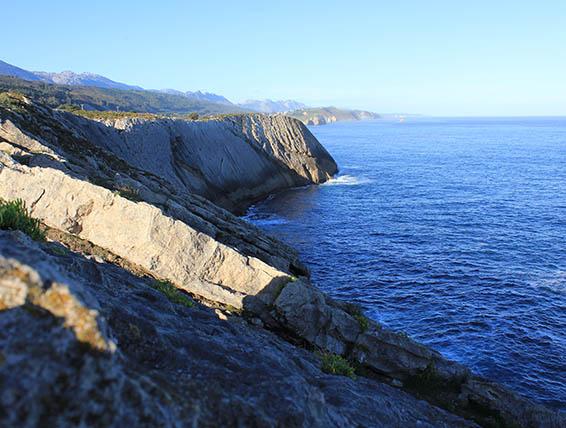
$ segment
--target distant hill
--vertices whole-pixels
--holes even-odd
[[[35,81],[41,80],[42,79],[31,72],[12,65],[0,60],[0,75],[11,76],[26,80]]]
[[[285,112],[300,109],[308,107],[304,104],[293,100],[285,100],[273,101],[269,99],[263,100],[248,100],[242,103],[237,104],[243,108],[258,112],[266,113],[270,113]]]
[[[67,108],[74,106],[88,110],[111,111],[125,111],[164,114],[184,114],[195,112],[202,115],[243,112],[245,110],[234,105],[227,105],[193,98],[182,95],[178,95],[141,90],[128,90],[87,86],[58,85],[39,81],[31,81],[5,76],[0,76],[0,92],[7,91],[19,92],[35,100],[55,108],[62,107]]]
[[[341,109],[334,107],[321,107],[319,108],[310,108],[294,110],[294,111],[286,113],[287,115],[298,119],[307,125],[321,125],[341,121],[369,120],[381,118],[379,114],[362,110],[357,110]]]
[[[117,82],[100,75],[92,73],[75,73],[71,71],[64,71],[59,73],[47,72],[33,72],[34,75],[47,82],[63,85],[80,86],[91,86],[103,88],[120,89],[128,90],[127,89],[143,90],[142,87],[129,85],[124,83]]]

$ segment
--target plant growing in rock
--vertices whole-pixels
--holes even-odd
[[[9,230],[19,230],[25,233],[35,240],[41,241],[45,240],[45,231],[41,228],[41,224],[39,220],[32,217],[31,216],[28,211],[23,200],[18,199],[10,202],[0,200],[0,229]]]
[[[361,312],[356,312],[358,313],[353,314],[353,316],[358,322],[362,333],[367,331],[369,327],[369,322],[368,318],[364,316]]]
[[[182,305],[186,307],[190,307],[194,306],[194,302],[190,298],[184,294],[168,281],[163,281],[157,280],[152,283],[152,287],[160,292],[165,295],[168,300],[173,303]]]
[[[322,371],[329,374],[339,375],[346,376],[351,378],[355,378],[355,371],[349,361],[342,356],[330,353],[321,353],[320,355],[322,362]]]

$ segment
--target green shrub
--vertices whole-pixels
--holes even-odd
[[[9,230],[19,230],[29,235],[32,239],[40,241],[45,240],[45,232],[41,227],[40,221],[30,216],[23,200],[17,199],[17,200],[8,202],[0,200],[0,229]]]
[[[170,302],[188,307],[194,306],[194,302],[186,295],[184,294],[178,289],[169,281],[161,281],[157,280],[153,282],[152,287],[157,290],[161,292]]]
[[[324,353],[320,354],[322,362],[322,370],[326,373],[330,374],[346,376],[351,378],[355,378],[355,371],[351,364],[342,356],[330,353]]]

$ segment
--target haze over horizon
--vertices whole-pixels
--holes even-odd
[[[445,1],[392,3],[364,1],[349,2],[315,1],[306,3],[291,1],[282,3],[251,1],[206,3],[200,2],[162,1],[158,10],[143,2],[102,2],[83,4],[67,1],[13,3],[5,13],[3,29],[8,42],[4,44],[1,57],[4,61],[31,71],[58,71],[93,72],[117,81],[149,88],[172,88],[185,91],[203,90],[220,94],[235,102],[251,98],[294,99],[310,105],[331,105],[389,113],[399,112],[441,116],[499,116],[566,115],[566,57],[563,52],[566,41],[566,3],[560,1],[526,2],[499,1],[496,5],[483,0],[467,5]]]

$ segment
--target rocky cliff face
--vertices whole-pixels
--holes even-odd
[[[112,153],[132,166],[142,169],[168,181],[174,191],[201,195],[225,208],[237,210],[256,200],[276,191],[291,187],[324,182],[337,172],[337,166],[331,157],[310,132],[300,122],[284,116],[251,115],[233,115],[197,121],[169,120],[152,120],[136,118],[97,122],[67,113],[49,113],[42,118],[46,123],[55,122],[63,126],[68,133]]]
[[[365,318],[356,307],[330,299],[312,285],[295,252],[201,196],[232,207],[288,185],[322,181],[337,168],[328,154],[301,124],[286,118],[251,115],[197,122],[128,120],[106,124],[55,112],[20,97],[4,97],[0,113],[0,200],[24,199],[32,214],[43,222],[53,243],[36,244],[18,232],[0,232],[0,384],[0,425],[92,425],[121,426],[128,422],[136,426],[472,426],[471,418],[484,424],[508,423],[524,426],[561,426],[561,417],[483,379],[401,334],[391,332]],[[355,381],[322,373],[320,354],[344,356],[363,375]],[[167,286],[202,303],[190,308],[179,304]]]

